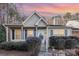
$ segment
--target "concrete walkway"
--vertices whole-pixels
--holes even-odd
[[[42,41],[40,51],[38,55],[39,56],[52,56],[52,53],[50,53],[47,51],[46,50],[46,44],[47,43],[43,42]]]

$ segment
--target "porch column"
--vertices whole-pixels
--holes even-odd
[[[38,28],[37,30],[38,27],[36,25],[36,38],[38,34]]]
[[[70,36],[72,36],[72,29],[70,29]]]
[[[47,35],[46,39],[47,37],[46,42],[46,51],[48,51],[49,43],[48,32],[48,25],[46,29],[47,33]]]
[[[8,42],[8,27],[6,27],[6,42]]]
[[[23,41],[24,38],[23,27],[21,27],[21,38]]]

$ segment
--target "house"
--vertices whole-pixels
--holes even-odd
[[[43,36],[43,40],[47,41],[46,42],[46,48],[48,48],[48,43],[49,45],[48,41],[50,36],[72,36],[72,28],[71,27],[67,27],[64,23],[63,19],[59,16],[52,17],[54,18],[51,20],[52,19],[48,20],[39,14],[39,13],[35,11],[23,21],[21,22],[17,20],[9,23],[7,24],[5,24],[6,30],[6,39],[7,43],[9,41],[14,41],[15,42],[20,41],[24,41],[28,38],[26,37],[35,37],[33,36],[38,37],[41,35]]]
[[[40,34],[43,35],[43,39],[48,40],[49,37],[52,36],[71,36],[72,34],[72,29],[71,28],[59,23],[60,21],[61,23],[61,19],[58,20],[58,17],[57,19],[53,19],[52,24],[51,24],[46,20],[48,19],[46,19],[39,14],[38,12],[34,11],[34,12],[21,23],[22,22],[19,23],[15,22],[13,23],[5,24],[6,28],[6,41],[16,41],[14,42],[19,41],[26,41],[24,40],[28,37],[33,37],[34,36],[39,37]]]
[[[74,36],[79,37],[79,28],[72,28],[72,36]]]

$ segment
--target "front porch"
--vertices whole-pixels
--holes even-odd
[[[9,26],[7,27],[6,28],[6,39],[7,43],[9,41],[16,41],[14,42],[19,41],[24,41],[28,38],[26,37],[39,37],[40,34],[43,35],[44,39],[47,39],[47,34],[48,36],[47,31],[48,33],[47,29],[48,31],[47,27],[30,27],[16,26]]]

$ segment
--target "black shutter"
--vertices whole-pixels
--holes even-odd
[[[27,30],[25,30],[25,39],[27,39]]]
[[[14,29],[12,29],[12,39],[14,40],[15,39],[14,36],[15,36]]]

